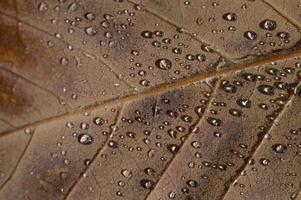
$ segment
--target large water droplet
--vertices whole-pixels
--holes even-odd
[[[277,28],[277,24],[276,21],[268,19],[263,20],[261,23],[260,21],[260,26],[262,29],[271,31]]]
[[[163,58],[158,60],[155,62],[155,63],[158,68],[162,70],[167,70],[171,69],[172,65],[172,63],[169,59]]]

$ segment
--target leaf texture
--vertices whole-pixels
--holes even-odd
[[[225,0],[221,1],[201,0],[0,0],[0,200],[103,200],[107,199],[144,200],[216,200],[248,199],[264,200],[301,199],[301,184],[300,179],[301,159],[300,123],[301,89],[300,11],[301,3],[297,0]]]

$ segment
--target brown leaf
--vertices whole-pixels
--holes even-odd
[[[57,0],[8,0],[0,2],[0,199],[9,200],[101,200],[112,199],[141,200],[158,200],[183,199],[187,200],[214,199],[300,199],[301,179],[300,123],[301,73],[300,26],[300,2],[279,0],[219,1],[203,0]]]

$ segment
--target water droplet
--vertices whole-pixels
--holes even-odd
[[[251,101],[247,99],[239,99],[236,101],[239,106],[243,108],[250,108],[251,106]]]
[[[263,158],[261,159],[260,160],[260,164],[264,166],[268,166],[270,164],[270,160]]]
[[[97,32],[96,28],[92,27],[86,27],[85,30],[86,34],[92,36],[96,35],[97,33]]]
[[[85,122],[81,122],[83,123],[80,123],[80,128],[85,130],[89,128],[89,124]]]
[[[276,144],[272,146],[273,150],[277,153],[284,153],[285,152],[287,148],[286,145],[280,144]]]
[[[295,88],[294,93],[295,95],[301,97],[301,85],[299,85]]]
[[[146,79],[144,79],[139,82],[140,84],[141,85],[145,87],[151,86],[150,85],[150,81]]]
[[[176,154],[178,152],[179,148],[179,146],[175,144],[170,144],[166,146],[168,147],[167,148],[169,151],[170,152],[173,154]]]
[[[47,11],[48,10],[48,6],[45,2],[41,2],[38,6],[38,10],[41,12]]]
[[[149,31],[143,31],[141,34],[142,37],[149,39],[153,38],[153,32]]]
[[[87,134],[80,134],[78,137],[78,141],[82,144],[87,145],[92,144],[94,139],[93,138],[91,135]]]
[[[169,199],[174,199],[176,197],[176,193],[174,192],[170,192],[168,195]]]
[[[236,21],[237,19],[237,15],[234,13],[230,12],[228,13],[227,13],[223,15],[223,19],[227,21]]]
[[[100,126],[104,124],[105,122],[105,120],[103,118],[99,117],[95,117],[93,120],[94,124]]]
[[[289,39],[290,38],[290,34],[287,32],[279,32],[278,34],[277,32],[277,37],[284,39]]]
[[[167,70],[171,69],[172,65],[172,62],[169,60],[165,58],[163,58],[158,60],[155,62],[155,63],[158,68],[162,70]]]
[[[200,142],[196,141],[194,141],[191,143],[192,147],[196,148],[200,148],[201,146]]]
[[[229,112],[232,116],[239,117],[243,116],[242,115],[242,111],[235,109],[230,109]]]
[[[145,179],[142,179],[140,182],[140,184],[143,188],[151,190],[154,189],[155,183],[153,181]]]
[[[212,125],[215,126],[221,126],[222,125],[222,121],[220,119],[209,117],[207,117],[207,122]]]
[[[245,31],[247,32],[243,32],[245,33],[243,34],[245,38],[249,39],[250,40],[256,40],[257,36],[256,32],[252,31]]]
[[[226,92],[231,93],[235,93],[237,91],[237,87],[234,85],[229,84],[229,82],[227,81],[223,81],[221,84],[221,89],[222,89]]]
[[[193,180],[189,180],[185,183],[190,187],[194,187],[192,188],[198,187],[198,185],[199,185],[197,181]]]
[[[112,148],[117,148],[118,147],[118,143],[115,141],[111,140],[108,142],[108,146]]]
[[[169,117],[176,118],[178,117],[178,112],[170,110],[167,110],[167,114]]]
[[[152,168],[145,168],[144,171],[147,175],[152,176],[156,175],[155,174],[155,170]]]
[[[271,31],[277,28],[277,24],[276,21],[268,19],[263,20],[261,23],[260,21],[260,26],[262,29]]]
[[[267,85],[260,85],[259,87],[258,85],[258,90],[262,93],[266,95],[274,95],[274,87]]]
[[[187,115],[183,115],[182,117],[181,115],[181,119],[185,122],[190,123],[194,120],[193,119],[192,117]]]
[[[74,124],[71,122],[67,122],[66,125],[66,127],[70,129],[73,128],[74,128]]]
[[[197,53],[196,58],[199,62],[203,62],[206,61],[206,56],[203,54],[198,54]]]
[[[66,65],[70,62],[69,61],[67,58],[63,57],[60,59],[60,64],[65,66]]]
[[[90,21],[96,20],[94,19],[96,18],[95,14],[88,12],[90,13],[86,13],[85,16],[85,18]]]
[[[128,178],[132,176],[132,175],[131,171],[127,170],[128,169],[124,169],[120,171],[122,172],[121,173],[124,177]]]
[[[179,48],[175,48],[171,51],[173,51],[173,53],[177,54],[181,54],[182,52],[183,51]]]
[[[167,132],[170,137],[172,138],[176,138],[177,136],[177,131],[176,131],[173,129],[169,129]]]

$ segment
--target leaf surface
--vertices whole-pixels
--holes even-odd
[[[38,200],[42,199],[59,200],[131,199],[162,200],[181,199],[185,200],[216,199],[300,199],[300,141],[301,56],[300,43],[300,1],[242,0],[233,1],[189,0],[84,0],[7,0],[0,2],[0,199],[11,200]]]

